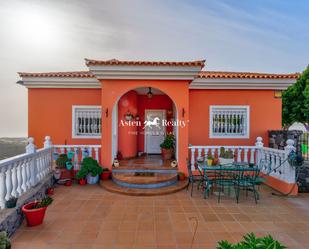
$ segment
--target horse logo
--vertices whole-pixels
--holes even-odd
[[[144,126],[143,130],[144,129],[147,127],[149,127],[151,130],[153,125],[154,126],[158,128],[162,128],[159,126],[159,120],[161,120],[157,117],[155,117],[152,121],[150,120],[145,120],[144,122]]]

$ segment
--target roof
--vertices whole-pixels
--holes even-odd
[[[20,77],[46,77],[50,78],[51,77],[76,78],[94,78],[94,76],[91,72],[87,71],[75,71],[71,72],[48,72],[34,73],[20,72],[18,73]]]
[[[299,73],[287,74],[278,74],[264,73],[244,72],[233,72],[215,71],[201,71],[199,74],[199,78],[234,78],[253,79],[296,79],[298,78],[300,74]]]
[[[299,73],[287,74],[276,74],[264,73],[242,72],[233,72],[213,71],[201,71],[198,77],[201,78],[233,78],[262,79],[296,79],[298,78],[300,74]],[[20,77],[48,77],[48,78],[52,77],[75,78],[94,78],[95,76],[89,71],[74,71],[72,72],[48,72],[34,73],[20,72],[18,73]]]
[[[206,60],[186,61],[130,61],[113,59],[109,60],[100,60],[84,59],[86,60],[86,64],[87,66],[94,65],[105,65],[112,66],[116,65],[121,66],[181,66],[194,67],[198,66],[202,68],[204,67],[205,61]]]

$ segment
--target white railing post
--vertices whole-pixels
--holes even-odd
[[[286,142],[287,145],[286,145],[284,149],[285,149],[286,154],[285,159],[286,161],[284,166],[285,168],[285,174],[286,172],[285,178],[287,182],[291,183],[295,183],[296,178],[295,180],[296,175],[295,168],[291,166],[288,160],[286,160],[291,152],[295,152],[296,150],[295,146],[294,145],[294,140],[290,139],[289,138]]]
[[[191,148],[191,170],[194,171],[195,169],[195,149],[193,148]]]
[[[0,208],[3,209],[5,208],[5,199],[6,193],[5,195],[6,189],[6,185],[5,174],[4,169],[0,169]]]
[[[44,148],[48,148],[52,147],[52,144],[50,136],[45,136],[44,147]]]
[[[262,137],[258,137],[257,136],[255,145],[257,149],[256,150],[256,163],[258,166],[259,168],[260,164],[260,160],[262,159],[262,149],[264,145]]]
[[[44,175],[45,176],[51,171],[52,157],[52,149],[50,153],[51,154],[46,155],[44,158],[44,166],[45,168],[43,169]],[[45,148],[52,148],[53,145],[52,144],[51,137],[49,136],[45,136],[44,147]]]
[[[36,158],[35,156],[31,158],[30,165],[30,182],[31,186],[35,186],[37,183],[37,176],[36,178],[37,172]],[[36,147],[34,143],[34,138],[30,137],[28,139],[28,145],[26,147],[26,153],[28,154],[32,154],[36,153]],[[18,172],[17,173],[17,179],[18,177]],[[16,169],[18,170],[18,168]],[[19,185],[19,182],[18,183]]]

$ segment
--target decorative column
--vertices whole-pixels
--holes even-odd
[[[36,185],[37,183],[37,176],[36,178],[37,171],[36,160],[37,160],[36,156],[33,156],[30,162],[30,183],[32,187]],[[26,153],[28,154],[32,154],[36,152],[36,146],[34,143],[34,139],[33,137],[29,137],[28,140],[28,144],[26,147]],[[17,171],[17,175],[18,177],[18,173]],[[18,185],[20,184],[18,181]],[[19,168],[16,169],[19,170]]]
[[[257,136],[255,145],[257,149],[256,150],[256,163],[258,166],[259,168],[260,161],[262,158],[262,149],[264,146],[263,140],[262,137],[258,137]]]
[[[286,161],[284,166],[284,170],[286,173],[284,176],[285,179],[283,179],[289,183],[295,183],[296,179],[296,172],[294,167],[292,166],[294,165],[290,165],[289,160],[287,160],[290,153],[292,152],[296,152],[296,148],[294,145],[294,140],[290,139],[289,138],[286,142],[287,145],[286,145],[284,149],[286,153],[285,159],[284,160]]]
[[[50,136],[45,136],[44,147],[44,148],[48,148],[52,147],[52,143],[51,138]]]

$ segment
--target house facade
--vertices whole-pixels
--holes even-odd
[[[17,82],[28,88],[28,135],[34,138],[37,144],[42,144],[45,135],[50,135],[54,144],[101,144],[100,159],[103,166],[111,167],[115,157],[120,154],[124,158],[132,158],[141,153],[156,154],[161,153],[160,145],[166,134],[172,132],[175,136],[175,157],[178,162],[179,169],[186,172],[186,162],[189,157],[188,145],[254,145],[257,136],[261,136],[267,145],[267,131],[281,129],[281,92],[296,81],[298,74],[277,74],[230,72],[216,72],[203,70],[205,61],[168,62],[152,61],[86,60],[87,71],[42,73],[19,73],[21,81]]]

